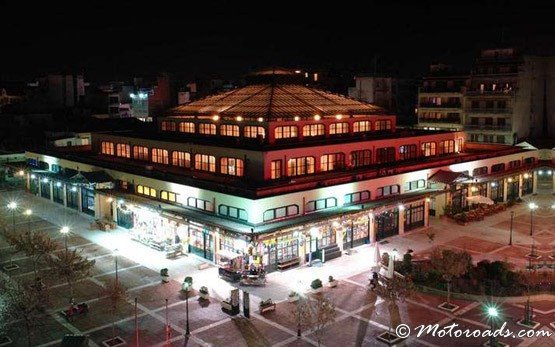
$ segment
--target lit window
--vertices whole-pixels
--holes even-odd
[[[121,144],[119,142],[116,146],[116,154],[119,158],[120,157],[130,158],[130,145],[126,144]]]
[[[160,195],[160,199],[172,202],[177,202],[177,194],[176,194],[172,192],[165,191],[161,191]]]
[[[195,157],[195,169],[203,171],[216,172],[216,168],[215,157],[210,155],[200,154],[196,154]]]
[[[199,132],[200,134],[211,135],[216,135],[216,125],[214,124],[204,123],[200,123],[199,126]]]
[[[296,176],[314,173],[315,167],[315,161],[314,157],[301,157],[289,159],[287,168],[288,172],[288,176]]]
[[[156,148],[152,148],[151,153],[151,157],[152,157],[151,161],[154,163],[165,164],[169,164],[168,150]]]
[[[361,167],[368,166],[372,164],[372,154],[371,150],[359,150],[357,151],[353,151],[350,156],[351,161],[351,165],[354,167]]]
[[[325,128],[323,124],[311,124],[303,126],[303,136],[306,137],[317,136],[321,136],[325,135]]]
[[[293,138],[298,136],[298,131],[297,126],[281,126],[275,128],[275,137],[276,139],[289,138]]]
[[[195,133],[195,124],[191,122],[180,122],[179,125],[179,132],[188,133]]]
[[[256,138],[260,136],[260,137],[265,138],[265,128],[260,126],[245,126],[244,129],[244,137],[251,138]]]
[[[147,147],[139,146],[134,146],[133,149],[133,155],[134,159],[148,161],[149,157],[149,150]]]
[[[391,121],[389,120],[380,120],[375,122],[375,129],[376,131],[380,131],[391,130]]]
[[[358,132],[367,132],[371,131],[371,122],[369,121],[358,121],[353,123],[353,132],[357,133]]]
[[[425,142],[427,143],[422,143],[421,147],[422,155],[426,157],[431,156],[435,156],[436,154],[436,143],[434,142]]]
[[[238,125],[234,125],[224,124],[220,126],[220,135],[222,136],[226,136],[239,137],[239,127]]]
[[[281,178],[282,172],[282,161],[280,160],[275,160],[271,162],[271,179],[276,179]]]
[[[138,185],[136,190],[138,194],[144,195],[156,198],[157,197],[157,193],[155,189],[153,188],[141,185]]]
[[[455,141],[453,140],[447,140],[443,141],[440,141],[439,144],[439,155],[450,154],[455,152]]]
[[[102,141],[101,144],[101,153],[107,155],[114,155],[114,144],[115,143]]]
[[[345,122],[341,122],[343,123],[332,123],[329,128],[329,133],[330,135],[341,134],[345,134],[349,132],[349,124]]]
[[[320,159],[320,171],[330,171],[342,169],[344,168],[345,156],[343,153],[335,153],[331,154],[326,154],[321,156]]]
[[[417,158],[417,146],[415,145],[403,145],[399,147],[399,160],[408,160]]]
[[[244,165],[243,160],[235,158],[231,158],[224,157],[220,158],[220,173],[235,176],[243,176],[244,174]]]
[[[172,153],[172,165],[174,166],[190,168],[191,164],[191,160],[190,153],[187,152],[175,151],[173,152]]]
[[[176,123],[172,121],[162,121],[161,124],[161,130],[164,131],[176,131]]]

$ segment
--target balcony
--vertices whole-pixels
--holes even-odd
[[[432,103],[428,103],[424,102],[426,103],[420,103],[419,106],[421,108],[461,108],[461,103],[443,103],[439,105],[437,104]]]
[[[426,87],[421,87],[419,90],[420,93],[462,93],[461,90],[462,90],[462,86],[447,87],[446,86],[440,87],[433,87],[430,86]]]
[[[492,90],[467,90],[465,93],[466,96],[490,95],[513,95],[514,93],[514,89],[499,89],[494,91]]]
[[[465,127],[464,125],[465,130],[477,130],[496,131],[505,132],[513,130],[511,125],[491,125],[481,124],[477,125],[469,124],[465,124]]]
[[[457,124],[461,124],[461,120],[460,117],[448,117],[444,118],[419,118],[419,123],[446,123]]]
[[[512,108],[469,108],[465,110],[465,111],[470,114],[512,114],[513,111]]]

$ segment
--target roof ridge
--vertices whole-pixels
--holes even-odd
[[[260,85],[251,85],[251,87],[257,86],[261,86],[262,87],[259,91],[255,92],[238,102],[228,107],[224,110],[219,113],[222,114],[229,111],[234,108],[249,100],[255,96],[260,94],[264,91],[271,87],[271,85],[268,85],[262,84]]]

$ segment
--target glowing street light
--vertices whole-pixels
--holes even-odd
[[[538,206],[536,203],[532,202],[529,203],[530,213],[530,224],[531,222],[530,229],[530,236],[534,235],[533,234],[533,214],[534,210],[538,208]]]
[[[13,231],[15,234],[15,212],[18,206],[17,203],[12,201],[7,206],[8,209],[12,211],[12,217]]]
[[[28,231],[30,235],[31,229],[31,218],[30,218],[32,214],[32,210],[31,209],[27,209],[24,211],[24,215],[27,216],[28,222]]]
[[[487,308],[486,312],[491,325],[490,338],[489,346],[496,346],[497,344],[495,340],[495,337],[493,333],[495,329],[495,320],[499,315],[499,313],[496,307],[491,306]]]
[[[67,240],[70,229],[68,226],[63,226],[60,230],[60,232],[63,236],[64,234],[65,251],[67,255],[68,249]]]

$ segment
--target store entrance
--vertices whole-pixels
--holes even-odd
[[[133,212],[126,207],[126,205],[118,205],[116,212],[117,214],[117,225],[127,229],[132,229],[134,225],[133,221],[134,219]]]
[[[410,205],[406,208],[405,213],[406,213],[405,217],[404,230],[407,231],[415,229],[424,226],[424,202],[420,202],[422,203],[418,203]]]
[[[386,211],[380,214],[375,217],[377,223],[376,234],[376,239],[379,241],[385,238],[392,236],[397,235],[399,231],[399,223],[398,225],[399,217],[399,213],[397,209],[393,209],[395,210]]]

